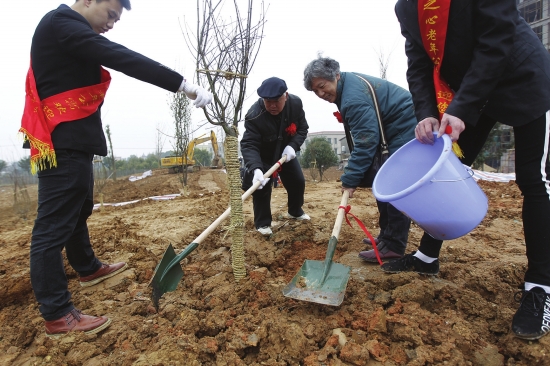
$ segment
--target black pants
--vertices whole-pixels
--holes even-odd
[[[301,167],[296,158],[288,162],[284,163],[279,174],[282,183],[287,192],[288,206],[288,213],[293,216],[301,216],[304,212],[302,208],[304,202],[305,180]],[[256,190],[252,195],[253,199],[254,223],[256,228],[267,226],[271,226],[271,222],[272,218],[270,205],[272,189],[271,181],[260,190]],[[250,172],[246,171],[244,177],[242,189],[246,190],[252,186],[252,182],[254,171]],[[264,164],[264,173],[272,167]]]
[[[93,177],[92,154],[71,150],[56,150],[58,168],[47,169],[38,173],[38,211],[32,234],[30,254],[30,269],[31,281],[35,296],[40,305],[40,312],[45,320],[56,320],[75,308],[72,303],[64,268],[62,253],[64,247],[70,265],[83,277],[92,274],[101,267],[101,262],[96,258],[90,242],[86,221],[93,211]]]
[[[550,119],[546,114],[522,126],[514,127],[515,143],[515,158],[516,182],[524,198],[522,214],[528,264],[525,281],[543,285],[550,286],[550,183],[550,166],[548,158],[550,127]],[[467,165],[471,165],[482,147],[490,131],[496,122],[487,116],[483,116],[475,127],[468,125],[459,138],[459,144],[464,152],[465,157],[462,161]],[[432,257],[438,257],[442,242],[433,238],[426,233],[422,237],[419,250],[426,255]]]
[[[383,202],[376,200],[379,213],[379,218],[380,234],[377,236],[380,241],[385,243],[390,250],[398,254],[404,254],[406,249],[411,220],[388,202]]]

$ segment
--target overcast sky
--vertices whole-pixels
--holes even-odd
[[[337,107],[320,99],[303,87],[303,69],[319,52],[340,62],[341,70],[358,72],[379,76],[378,52],[391,53],[387,77],[389,81],[406,88],[406,57],[404,53],[404,43],[394,11],[395,1],[353,0],[275,0],[264,4],[268,7],[264,41],[247,84],[247,101],[244,106],[245,112],[257,99],[256,89],[264,79],[275,75],[285,80],[291,93],[301,97],[311,132],[342,130],[332,114]],[[4,6],[4,12],[10,13],[0,23],[0,49],[3,56],[0,71],[0,160],[13,161],[26,156],[30,152],[20,148],[21,142],[17,134],[24,105],[24,80],[28,68],[31,39],[37,24],[46,13],[63,3],[58,0],[22,0],[10,2],[9,9]],[[180,25],[188,22],[195,28],[196,0],[132,0],[132,10],[123,12],[121,19],[105,37],[179,71],[189,80],[194,78],[193,60],[182,37]],[[112,82],[102,109],[103,125],[110,124],[115,155],[122,158],[151,153],[155,148],[156,126],[160,125],[165,133],[172,134],[173,129],[168,104],[169,92],[112,70]],[[204,123],[204,116],[201,110],[193,112],[193,125],[197,126]],[[164,151],[172,149],[168,140],[164,146]],[[255,11],[259,11],[259,0],[255,0]],[[203,129],[195,132],[195,137],[203,133]]]

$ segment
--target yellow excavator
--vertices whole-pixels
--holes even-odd
[[[204,142],[210,141],[214,152],[214,157],[211,164],[211,168],[221,168],[221,160],[218,149],[217,139],[214,131],[211,131],[210,136],[206,136],[202,135],[190,141],[187,148],[186,154],[183,156],[169,156],[161,159],[161,167],[168,168],[170,173],[177,173],[182,171],[182,167],[190,167],[200,169],[200,165],[198,165],[194,159],[195,146]]]

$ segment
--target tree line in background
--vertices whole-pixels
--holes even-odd
[[[30,156],[18,160],[20,161],[10,163],[0,159],[0,174],[8,172],[14,172],[18,174],[25,173],[31,174]]]
[[[498,123],[490,134],[482,150],[472,165],[474,169],[484,170],[484,164],[498,171],[503,171],[501,164],[501,157],[504,152],[514,147],[514,140],[513,131]],[[325,170],[338,163],[338,157],[332,149],[330,143],[323,137],[316,137],[311,139],[301,153],[300,162],[304,169],[309,169],[314,180],[321,179]],[[174,151],[168,151],[164,153],[150,153],[140,157],[133,155],[124,159],[115,159],[116,170],[122,173],[131,174],[160,168],[160,157],[175,155]],[[25,157],[16,162],[10,163],[0,159],[0,174],[11,172],[30,176],[30,157]],[[210,166],[213,156],[208,150],[196,148],[194,158],[200,166]],[[109,172],[112,179],[113,171],[113,154],[103,157],[97,157]]]
[[[322,181],[324,173],[328,168],[337,164],[338,162],[338,157],[333,150],[331,145],[325,137],[318,136],[320,137],[315,137],[308,142],[305,148],[301,153],[300,158],[300,163],[303,168],[309,168],[312,179]]]
[[[135,171],[135,172],[148,170],[152,169],[156,169],[160,167],[160,162],[156,154],[151,153],[147,155],[140,157],[133,155],[125,159],[116,159],[115,164],[117,171]],[[10,164],[0,159],[0,173],[7,171],[16,170],[21,174],[31,174],[30,167],[30,157],[26,157]],[[109,171],[113,170],[112,158],[108,157],[98,157],[100,158],[95,160],[101,160],[103,164]]]
[[[514,144],[513,131],[498,124],[490,134],[484,147],[473,164],[473,168],[483,170],[483,163],[501,172],[500,159],[504,151],[513,148]],[[338,158],[332,149],[330,143],[323,137],[315,137],[309,141],[305,149],[301,151],[300,163],[304,169],[313,169],[312,178],[316,180],[318,175],[322,179],[323,172],[328,168],[338,163]],[[140,157],[133,155],[124,159],[115,159],[116,170],[122,173],[132,174],[160,168],[160,158],[159,153],[150,153]],[[0,174],[16,171],[20,174],[30,175],[30,157],[25,157],[16,162],[10,163],[0,159]],[[196,148],[194,158],[202,166],[210,166],[213,156],[208,150]],[[109,172],[112,179],[113,165],[113,154],[98,158]],[[162,152],[162,156],[174,155],[174,151]]]
[[[489,170],[497,172],[510,173],[515,171],[515,163],[514,146],[515,146],[513,129],[505,125],[497,123],[491,131],[482,149],[472,165],[472,169],[483,170]],[[309,168],[312,179],[322,181],[324,171],[330,167],[336,165],[340,158],[335,154],[330,144],[324,136],[318,136],[308,141],[305,147],[301,152],[300,161],[301,166],[305,169]]]
[[[148,154],[140,157],[133,155],[124,159],[115,159],[115,166],[117,171],[122,172],[139,172],[156,169],[160,168],[160,160],[157,154],[153,153]],[[20,159],[20,160],[11,164],[3,160],[0,160],[0,173],[10,171],[15,169],[21,174],[30,174],[30,157]],[[194,158],[202,166],[209,166],[213,156],[208,150],[200,149],[196,149]],[[98,157],[98,158],[109,172],[113,172],[113,165],[111,155],[106,157]],[[172,155],[173,151],[168,151],[162,155]]]
[[[166,151],[160,156],[156,153],[152,153],[139,157],[135,155],[131,155],[130,157],[123,159],[115,158],[115,166],[117,171],[123,172],[134,171],[136,172],[156,169],[160,168],[160,158],[163,156],[167,156],[178,155],[171,151]],[[210,166],[210,163],[213,157],[211,153],[207,150],[196,148],[194,158],[201,166]],[[102,162],[109,171],[113,171],[112,156],[102,157]]]
[[[13,190],[13,208],[16,214],[22,219],[27,220],[32,207],[31,201],[27,189],[27,183],[36,183],[34,177],[33,179],[30,173],[30,156],[21,160],[10,164],[0,159],[0,184],[8,184],[12,186]],[[22,174],[22,172],[27,172],[29,173]]]

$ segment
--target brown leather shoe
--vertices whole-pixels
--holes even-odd
[[[70,332],[82,331],[86,334],[95,334],[107,328],[111,323],[111,319],[104,316],[98,317],[86,315],[82,314],[80,310],[74,309],[62,317],[56,320],[45,322],[46,336],[53,338],[58,338]]]
[[[106,264],[102,264],[99,270],[91,275],[83,277],[80,277],[80,283],[82,287],[90,286],[94,285],[103,281],[121,272],[128,267],[125,262],[116,263],[111,265]]]

